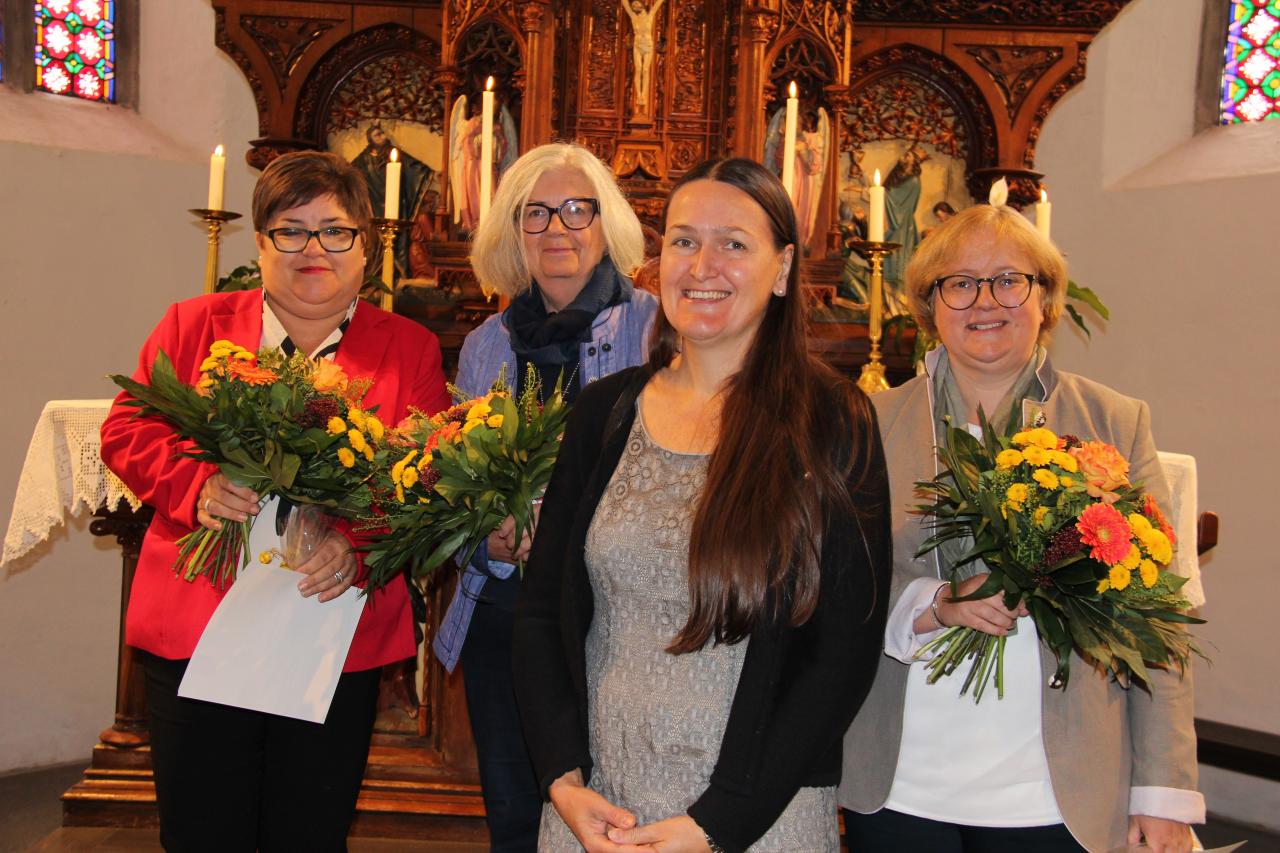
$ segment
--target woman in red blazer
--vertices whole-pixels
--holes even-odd
[[[229,482],[213,465],[177,455],[191,446],[158,417],[138,418],[122,392],[102,428],[102,458],[155,513],[141,551],[126,619],[126,641],[140,650],[146,673],[151,746],[163,843],[168,851],[343,850],[366,762],[382,665],[416,654],[407,588],[395,583],[371,597],[362,614],[327,719],[322,725],[178,697],[177,687],[200,636],[225,592],[203,576],[190,583],[175,575],[176,540],[200,524],[211,528],[258,513],[258,496]],[[386,422],[395,423],[412,406],[431,413],[449,405],[437,339],[421,326],[357,299],[370,239],[370,205],[363,175],[333,153],[301,152],[279,157],[263,173],[254,192],[253,215],[264,289],[208,295],[173,305],[144,344],[135,378],[146,382],[158,350],[169,355],[179,375],[194,383],[212,342],[223,338],[253,351],[265,345],[334,359],[350,376],[374,379],[366,399]],[[359,580],[362,566],[338,524],[300,571],[299,594],[329,601]]]

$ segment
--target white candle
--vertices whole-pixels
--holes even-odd
[[[482,97],[482,124],[480,178],[479,221],[483,222],[490,206],[492,190],[493,164],[493,154],[494,94],[492,90],[494,79],[491,75],[486,82],[486,87]]]
[[[794,199],[795,162],[798,113],[797,84],[792,80],[789,89],[789,95],[786,104],[784,147],[782,169],[782,183],[788,195]]]
[[[869,190],[868,240],[872,242],[883,242],[885,238],[885,190],[881,183],[881,172],[877,169],[874,174],[874,184]]]
[[[1042,189],[1040,202],[1035,205],[1036,225],[1039,231],[1046,239],[1050,239],[1051,217],[1051,204],[1047,199],[1047,191]]]
[[[210,172],[208,192],[207,209],[218,211],[223,210],[225,172],[226,162],[223,145],[219,144],[214,150],[210,162]]]
[[[399,214],[399,200],[402,164],[398,161],[398,149],[392,148],[386,172],[384,210],[384,218],[389,219],[397,219]]]

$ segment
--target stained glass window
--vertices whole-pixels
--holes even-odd
[[[34,3],[35,19],[35,80],[37,89],[94,101],[115,102],[115,3],[110,0],[48,0]]]
[[[1233,0],[1225,53],[1221,113],[1222,124],[1259,121],[1280,117],[1280,0]]]

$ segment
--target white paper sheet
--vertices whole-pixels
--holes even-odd
[[[274,531],[275,501],[269,501],[255,522],[250,543],[250,565],[241,570],[203,632],[178,691],[178,695],[320,723],[324,722],[365,602],[354,586],[332,601],[319,603],[316,596],[303,599],[296,586],[303,576],[274,564],[264,566],[257,561],[258,552],[280,544]]]

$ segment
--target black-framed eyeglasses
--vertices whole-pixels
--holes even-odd
[[[1039,277],[1033,273],[1006,272],[982,279],[966,275],[953,275],[942,277],[934,281],[933,286],[947,306],[954,310],[965,310],[977,303],[983,284],[988,285],[993,299],[999,306],[1011,309],[1019,307],[1028,300],[1033,285],[1039,282]]]
[[[539,202],[527,202],[520,216],[520,226],[525,233],[534,234],[545,232],[549,226],[553,215],[557,215],[565,228],[571,230],[583,230],[591,225],[599,212],[599,201],[594,198],[569,198],[556,207]]]
[[[360,233],[359,229],[352,227],[329,226],[318,230],[311,230],[295,227],[285,227],[270,229],[265,232],[278,252],[286,253],[298,253],[304,251],[311,239],[315,237],[324,251],[338,253],[349,251],[353,246],[356,238]]]

